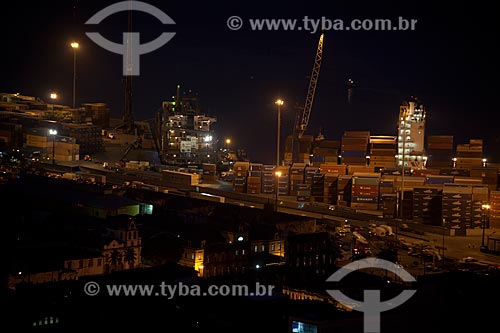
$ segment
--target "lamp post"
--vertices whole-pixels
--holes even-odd
[[[488,213],[491,206],[488,204],[483,204],[482,206],[483,214],[482,233],[482,241],[480,250],[482,251],[486,250],[487,247],[485,245],[485,237],[486,221],[487,223],[486,217],[487,213]]]
[[[275,103],[277,106],[277,142],[276,161],[276,166],[278,167],[280,164],[280,119],[281,106],[283,106],[284,102],[282,99],[279,99],[275,101]]]
[[[52,106],[52,116],[54,120],[55,118],[55,113],[54,106],[55,100],[56,100],[58,96],[57,97],[57,93],[53,92],[51,94],[50,92],[50,97],[52,101],[53,105]]]
[[[225,139],[226,149],[229,149],[229,145],[231,144],[231,139],[229,138],[227,138]]]
[[[79,43],[77,42],[71,42],[71,44],[70,44],[73,50],[73,96],[72,107],[75,108],[76,106],[76,54],[77,50],[79,47]]]
[[[55,137],[57,134],[57,130],[53,129],[49,129],[49,135],[53,136],[52,137],[52,164],[55,164]]]
[[[281,171],[277,171],[275,172],[276,178],[276,182],[275,199],[275,211],[278,211],[278,202],[279,184],[279,178],[280,178],[282,174]]]

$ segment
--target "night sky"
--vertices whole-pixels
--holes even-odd
[[[324,56],[309,127],[307,134],[317,134],[321,126],[327,139],[340,139],[344,130],[367,130],[376,135],[395,135],[396,123],[400,102],[412,95],[419,97],[426,107],[428,116],[427,135],[455,135],[456,143],[466,143],[471,138],[485,138],[487,158],[500,161],[498,127],[492,119],[496,112],[496,81],[498,52],[492,46],[498,43],[498,22],[491,4],[479,6],[477,2],[459,2],[444,8],[436,7],[436,1],[309,1],[300,2],[279,1],[148,1],[173,18],[176,25],[164,26],[152,16],[134,11],[134,31],[140,32],[142,42],[150,41],[166,30],[177,33],[168,44],[152,53],[141,56],[141,76],[133,78],[133,106],[136,119],[152,118],[165,99],[169,101],[179,83],[182,91],[191,90],[198,93],[204,112],[218,117],[217,130],[221,138],[231,137],[235,145],[247,150],[253,162],[274,163],[276,132],[276,107],[273,102],[279,97],[284,99],[282,136],[291,133],[296,102],[304,104],[319,35],[303,31],[251,31],[247,20],[241,30],[231,32],[226,25],[227,18],[235,14],[243,18],[293,18],[301,20],[306,15],[312,18],[349,19],[382,18],[395,19],[399,16],[418,20],[415,31],[325,31]],[[121,118],[123,107],[122,57],[98,47],[83,33],[96,30],[110,40],[121,43],[121,33],[127,30],[127,16],[124,12],[108,17],[97,28],[83,24],[97,11],[117,1],[69,1],[32,2],[23,1],[11,2],[0,11],[2,63],[0,91],[36,96],[47,100],[50,91],[58,91],[61,103],[72,105],[73,52],[69,44],[73,38],[81,43],[77,58],[77,103],[92,102],[105,102],[111,107],[113,116]],[[344,84],[350,77],[359,86],[349,104]]]

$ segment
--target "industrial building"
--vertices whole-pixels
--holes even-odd
[[[398,165],[401,166],[410,167],[414,169],[421,169],[424,165],[424,147],[425,129],[426,113],[424,107],[417,99],[414,99],[409,101],[404,101],[400,107],[398,127]]]
[[[219,139],[211,126],[217,122],[217,118],[203,114],[201,110],[198,96],[189,90],[187,94],[180,95],[180,86],[177,86],[177,94],[171,100],[162,102],[162,109],[158,116],[158,123],[160,124],[157,135],[159,139],[159,149],[165,160],[173,164],[189,164],[214,163],[216,159],[217,148],[219,143]]]

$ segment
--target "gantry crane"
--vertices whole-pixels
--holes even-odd
[[[323,53],[323,46],[324,32],[320,36],[319,40],[308,89],[305,104],[303,107],[297,107],[297,110],[293,132],[292,141],[292,161],[298,161],[299,145],[300,140],[307,129],[314,99],[318,79],[320,71]]]

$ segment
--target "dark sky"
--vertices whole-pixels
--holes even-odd
[[[375,134],[395,135],[396,119],[401,101],[411,95],[419,97],[426,106],[428,116],[427,133],[433,135],[455,135],[457,143],[466,143],[469,138],[484,138],[488,157],[500,160],[500,154],[495,155],[496,145],[500,144],[496,123],[492,120],[496,115],[495,95],[498,53],[493,46],[498,44],[498,25],[492,5],[458,1],[443,7],[435,5],[436,1],[290,1],[163,1],[151,0],[147,2],[167,13],[177,24],[165,27],[152,16],[134,11],[134,31],[140,32],[142,42],[150,41],[166,30],[176,32],[175,37],[160,49],[141,57],[141,76],[133,78],[133,106],[136,119],[152,118],[163,102],[173,96],[177,84],[181,85],[181,91],[193,90],[198,93],[204,112],[218,117],[217,129],[220,137],[231,137],[235,145],[247,150],[253,162],[273,163],[275,154],[276,122],[276,107],[273,101],[279,97],[284,98],[282,135],[291,134],[295,102],[304,103],[319,35],[303,31],[252,31],[247,20],[251,18],[288,18],[301,20],[305,17],[351,20],[371,18],[394,19],[401,17],[418,20],[415,31],[325,31],[324,56],[308,131],[316,135],[322,126],[327,139],[340,139],[344,130],[368,130]],[[73,57],[69,42],[74,38],[82,44],[77,56],[77,102],[104,102],[109,104],[115,117],[121,117],[123,108],[122,58],[97,46],[83,33],[96,30],[110,40],[121,43],[121,33],[127,30],[127,16],[125,12],[110,16],[97,27],[85,26],[85,22],[95,13],[115,1],[67,1],[54,2],[13,2],[3,8],[0,14],[2,52],[0,56],[2,60],[0,91],[21,93],[46,99],[51,91],[57,91],[63,103],[70,105],[72,98]],[[226,20],[234,14],[244,19],[243,29],[236,31],[228,30]],[[344,83],[351,77],[358,86],[349,105]]]

